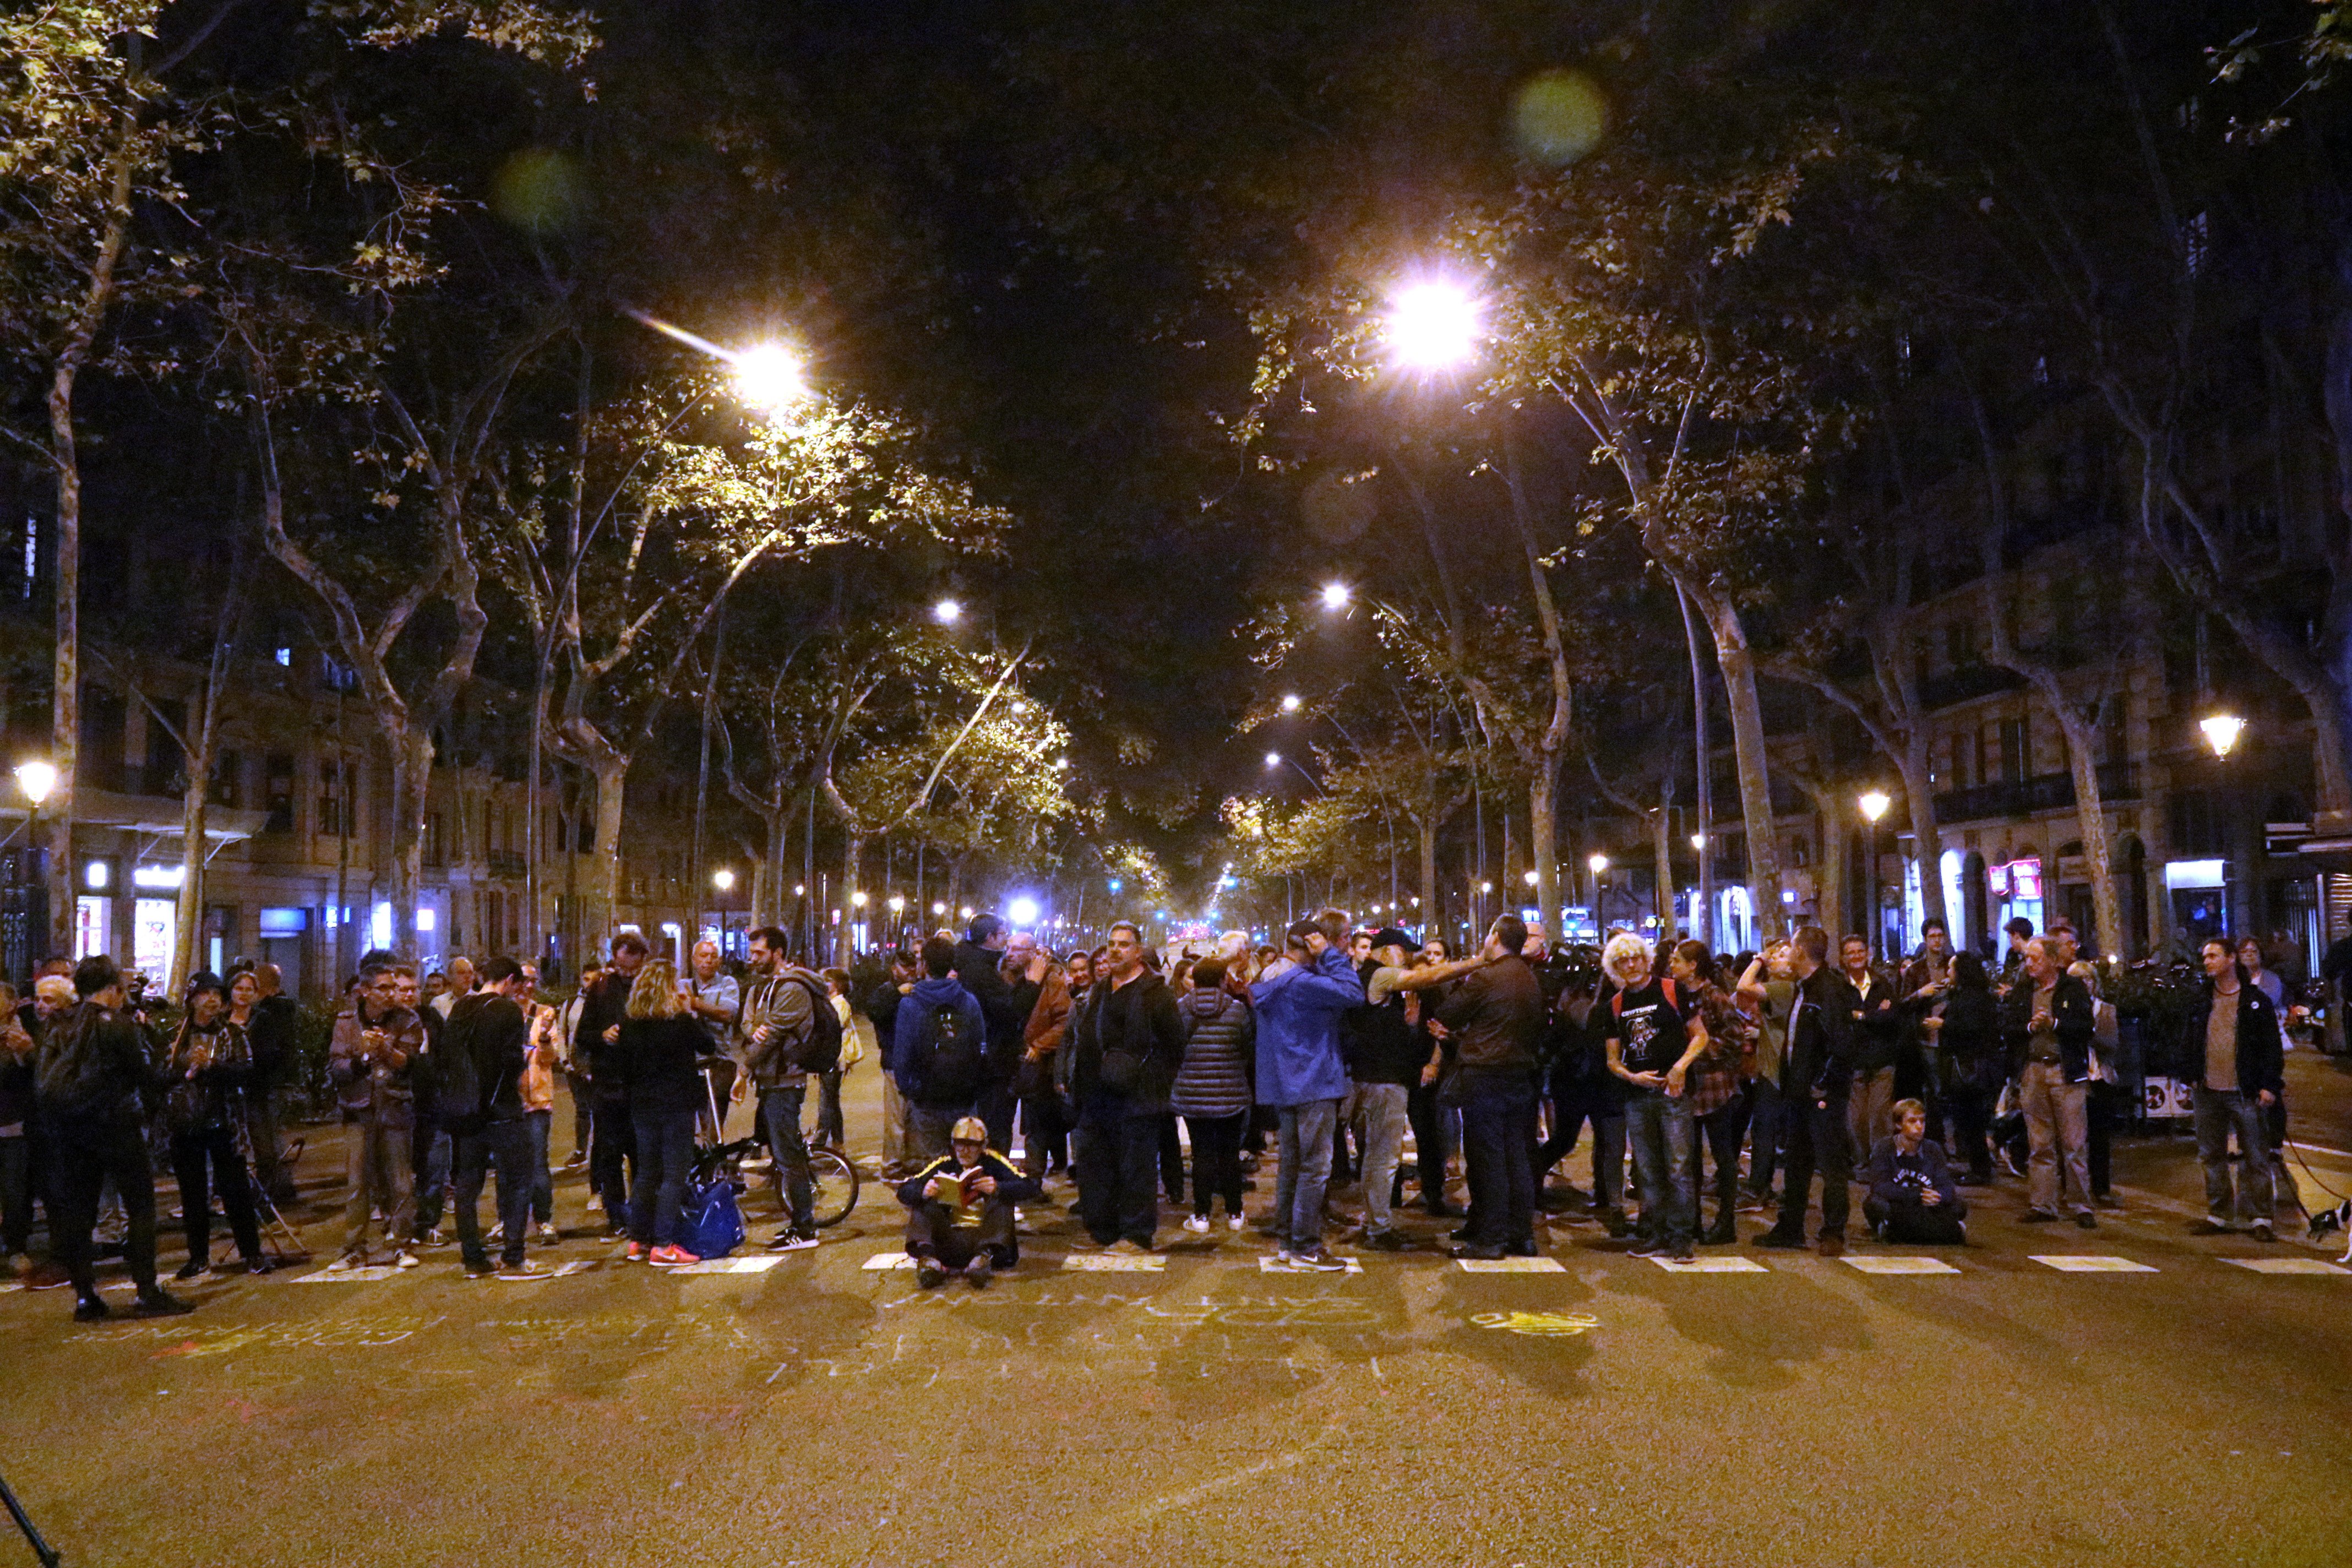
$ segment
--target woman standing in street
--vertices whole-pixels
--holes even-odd
[[[705,1095],[698,1059],[708,1037],[688,1010],[671,963],[653,958],[646,963],[631,988],[616,1048],[635,1141],[636,1169],[629,1205],[630,1237],[626,1259],[674,1266],[700,1261],[680,1245],[687,1181],[693,1151],[697,1106]]]
[[[1244,1224],[1240,1145],[1254,1104],[1251,1068],[1255,1045],[1255,1019],[1248,1001],[1225,988],[1226,960],[1213,957],[1199,961],[1192,970],[1193,989],[1178,1003],[1187,1044],[1170,1099],[1173,1110],[1182,1117],[1192,1147],[1193,1213],[1184,1223],[1186,1230],[1201,1235],[1210,1231],[1213,1197],[1223,1197],[1229,1230],[1239,1232]]]
[[[247,1271],[268,1273],[245,1161],[236,1141],[234,1119],[242,1111],[237,1094],[252,1077],[251,1055],[244,1029],[228,1017],[228,999],[217,976],[201,972],[190,980],[182,1026],[172,1046],[166,1075],[165,1110],[173,1163],[180,1191],[188,1258],[174,1278],[186,1282],[209,1273],[210,1201],[216,1185]],[[247,992],[247,1016],[258,997],[250,974],[239,976],[239,988]]]

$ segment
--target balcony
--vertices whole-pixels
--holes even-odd
[[[1940,793],[1934,799],[1939,825],[2015,818],[2074,807],[2076,795],[2071,772],[2038,775],[2020,782],[1999,782],[1964,790]],[[2102,764],[2097,771],[2103,804],[2137,800],[2140,795],[2135,768],[2128,763]]]
[[[522,853],[516,851],[492,851],[487,857],[488,868],[491,876],[506,878],[522,878],[526,870],[526,858]]]
[[[2007,669],[1985,664],[1971,664],[1927,674],[1919,684],[1920,701],[1932,710],[1996,693],[2019,689],[2025,684],[2022,678]]]

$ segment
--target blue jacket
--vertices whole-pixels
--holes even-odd
[[[954,1006],[961,1015],[974,1042],[984,1042],[986,1026],[981,1005],[952,973],[942,977],[924,976],[901,999],[895,1015],[893,1036],[887,1066],[903,1096],[919,1100],[924,1090],[916,1052],[929,1044],[935,1014],[940,1006]]]
[[[1342,1050],[1341,1019],[1349,1010],[1365,1005],[1365,991],[1344,948],[1330,946],[1309,966],[1295,966],[1251,986],[1250,995],[1256,1011],[1255,1090],[1258,1105],[1282,1107],[1344,1098],[1351,1089]]]

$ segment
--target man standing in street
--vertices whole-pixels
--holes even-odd
[[[1796,986],[1781,1080],[1784,1105],[1785,1174],[1779,1215],[1773,1226],[1753,1238],[1755,1246],[1801,1249],[1805,1244],[1804,1219],[1817,1170],[1822,1179],[1822,1226],[1817,1247],[1823,1257],[1843,1256],[1850,1211],[1853,1163],[1848,1111],[1852,1073],[1849,1038],[1859,1003],[1851,987],[1828,963],[1828,935],[1820,926],[1807,926],[1798,931],[1790,956]]]
[[[908,1163],[920,1165],[946,1155],[953,1126],[972,1114],[985,1073],[986,1024],[980,1002],[956,978],[957,944],[942,932],[924,941],[920,959],[924,973],[900,1000],[895,1014],[891,1058],[901,1092],[909,1110]]]
[[[1872,960],[1868,940],[1860,934],[1847,934],[1840,943],[1843,976],[1853,995],[1853,1086],[1850,1098],[1851,1145],[1856,1151],[1868,1151],[1891,1132],[1897,1056],[1909,1015],[1900,1006],[1895,984]]]
[[[1066,1050],[1074,1050],[1069,1077],[1081,1135],[1076,1156],[1081,1215],[1089,1236],[1100,1246],[1148,1253],[1156,1242],[1160,1127],[1170,1110],[1169,1096],[1184,1051],[1183,1027],[1173,994],[1160,975],[1146,965],[1139,928],[1121,921],[1111,925],[1106,956],[1107,973],[1075,1013]],[[1332,1125],[1327,1120],[1322,1133],[1323,1158],[1328,1158]]]
[[[405,1249],[415,1225],[415,1203],[413,1155],[415,1116],[414,1068],[425,1047],[425,1032],[416,1014],[400,1005],[402,976],[395,965],[364,968],[353,1005],[334,1019],[328,1067],[350,1134],[343,1243],[335,1269],[365,1267],[372,1215],[381,1208],[385,1240],[394,1247],[392,1261],[399,1267],[414,1267],[416,1259]]]
[[[1028,1009],[1018,1005],[1001,967],[1012,938],[1004,921],[993,913],[982,912],[970,921],[966,939],[956,947],[955,974],[982,1007],[987,1036],[982,1085],[974,1109],[988,1128],[989,1146],[1001,1151],[1011,1149],[1015,1101],[1014,1081],[1024,1048],[1022,1037]]]
[[[454,1005],[445,1026],[438,1076],[441,1112],[453,1138],[456,1223],[466,1277],[483,1278],[493,1271],[481,1233],[478,1201],[490,1163],[497,1165],[497,1203],[503,1253],[496,1271],[502,1279],[544,1279],[551,1270],[525,1257],[531,1198],[532,1144],[521,1094],[529,1045],[529,1024],[520,1002],[530,994],[519,963],[502,954],[486,960],[480,973],[483,988],[469,992]]]
[[[649,951],[644,937],[625,928],[612,938],[610,965],[591,984],[583,983],[583,1001],[573,1030],[573,1062],[585,1067],[593,1092],[589,1212],[603,1214],[610,1235],[624,1232],[628,1215],[628,1174],[635,1165],[635,1131],[616,1048],[630,992]]]
[[[1341,1043],[1342,1020],[1365,1002],[1364,986],[1349,958],[1345,912],[1328,910],[1294,923],[1286,933],[1288,964],[1249,988],[1256,1020],[1255,1102],[1277,1111],[1279,1163],[1272,1220],[1279,1227],[1277,1261],[1286,1268],[1330,1271],[1344,1269],[1346,1264],[1328,1254],[1322,1244],[1322,1226],[1339,1110],[1350,1089]]]
[[[77,1005],[49,1023],[36,1051],[35,1096],[55,1171],[56,1216],[64,1232],[57,1241],[77,1296],[76,1321],[94,1321],[110,1315],[96,1285],[92,1239],[101,1192],[111,1178],[128,1220],[125,1257],[137,1289],[135,1316],[177,1315],[192,1309],[158,1285],[155,1269],[155,1215],[153,1180],[142,1132],[145,1112],[141,1096],[160,1087],[141,1029],[129,1012],[121,971],[103,954],[83,958],[73,972]]]
[[[2093,1001],[2084,984],[2063,972],[2055,941],[2043,936],[2027,942],[2021,980],[2003,999],[1999,1017],[2026,1120],[2030,1148],[2028,1224],[2057,1220],[2064,1189],[2072,1189],[2077,1226],[2086,1229],[2097,1227],[2089,1184],[2086,1115],[2090,1050],[2096,1026]]]
[[[447,989],[431,1000],[428,1005],[445,1021],[449,1017],[457,1002],[474,992],[480,979],[471,961],[463,955],[452,958],[446,968]]]
[[[297,1056],[296,1030],[301,1015],[298,1004],[282,994],[282,974],[278,965],[261,962],[251,970],[258,994],[247,1032],[255,1071],[251,1088],[244,1098],[257,1181],[274,1204],[286,1206],[297,1199],[293,1182],[282,1166],[276,1102],[277,1092]]]
[[[789,1219],[770,1242],[771,1250],[797,1250],[816,1247],[813,1176],[802,1121],[808,1079],[801,1060],[820,1024],[817,1008],[837,1021],[823,978],[786,960],[784,934],[770,925],[750,932],[748,941],[752,976],[743,988],[740,1030],[745,1045],[751,1089],[760,1095],[776,1177],[782,1185]]]
[[[725,1142],[724,1124],[739,1069],[733,1057],[735,1022],[741,1009],[737,978],[724,972],[718,943],[702,940],[692,949],[690,972],[680,984],[691,1013],[710,1043],[698,1065],[705,1080],[705,1105],[698,1108],[697,1118],[710,1143]]]
[[[1452,1256],[1471,1260],[1538,1255],[1533,1230],[1538,1184],[1534,1167],[1537,1048],[1549,1015],[1541,986],[1524,955],[1528,932],[1519,916],[1506,914],[1493,921],[1477,966],[1444,994],[1436,1008],[1433,1035],[1453,1043],[1454,1096],[1460,1104],[1471,1212],[1463,1242]],[[1433,1058],[1423,1071],[1434,1078],[1439,1065]]]
[[[1348,1068],[1352,1084],[1347,1120],[1355,1127],[1363,1156],[1364,1245],[1383,1251],[1401,1251],[1406,1244],[1392,1224],[1391,1203],[1407,1122],[1410,1096],[1428,1053],[1422,1035],[1408,1016],[1412,994],[1393,988],[1404,971],[1412,943],[1403,931],[1390,927],[1372,937],[1370,953],[1358,963],[1358,973],[1365,987],[1367,1005],[1349,1015]]]
[[[2259,987],[2251,984],[2228,942],[2216,938],[2204,943],[2200,954],[2207,978],[2200,1007],[2189,1016],[2195,1126],[2209,1207],[2204,1227],[2210,1233],[2226,1232],[2238,1218],[2248,1221],[2256,1240],[2273,1241],[2277,1179],[2262,1113],[2275,1101],[2283,1083],[2282,1041],[2276,1004]],[[2233,1131],[2241,1152],[2234,1193],[2228,1148]]]

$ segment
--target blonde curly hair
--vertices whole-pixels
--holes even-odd
[[[1645,977],[1654,964],[1654,951],[1647,940],[1632,931],[1621,931],[1610,938],[1603,950],[1602,963],[1604,973],[1612,979],[1622,980],[1619,971],[1630,962],[1637,962]]]

